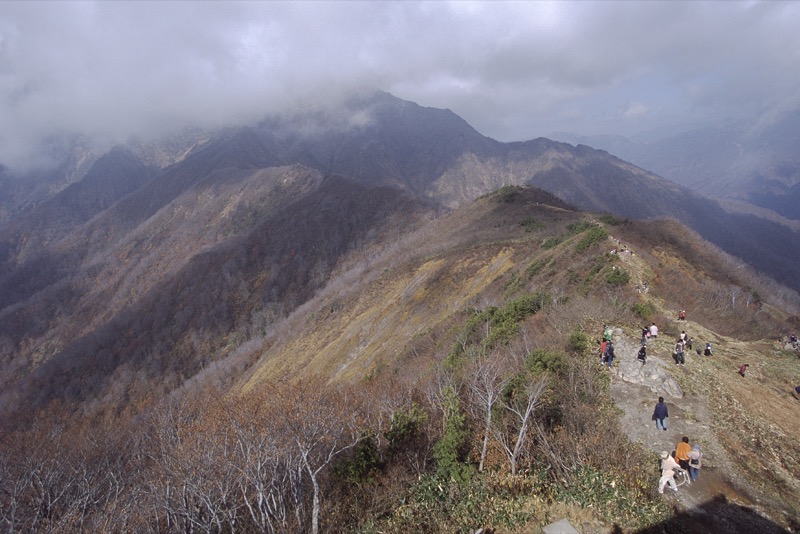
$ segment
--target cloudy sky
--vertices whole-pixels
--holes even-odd
[[[335,100],[335,96],[359,87],[376,87],[425,106],[450,108],[484,134],[503,141],[528,139],[558,131],[631,134],[661,128],[756,115],[767,119],[800,103],[800,2],[652,1],[390,2],[259,1],[246,3],[201,1],[12,2],[0,1],[0,164],[17,165],[35,160],[41,143],[56,136],[79,133],[101,143],[155,135],[188,125],[210,126],[248,121],[271,112]]]

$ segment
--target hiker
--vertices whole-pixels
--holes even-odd
[[[642,328],[641,337],[641,346],[644,347],[646,346],[647,338],[650,337],[650,333],[649,328],[645,326],[645,327]]]
[[[601,364],[605,363],[606,351],[606,347],[608,342],[604,338],[600,344],[599,355],[600,353],[600,362]]]
[[[604,325],[603,339],[610,342],[613,338],[613,330],[612,326]]]
[[[684,349],[684,345],[683,341],[679,338],[676,343],[675,347],[675,351],[674,355],[675,363],[681,365],[685,365]]]
[[[614,347],[612,342],[608,341],[604,352],[606,365],[610,368],[612,365],[614,357]]]
[[[686,453],[689,459],[689,473],[692,481],[696,481],[698,477],[701,466],[701,460],[703,455],[700,449],[700,444],[695,444],[690,452]]]
[[[650,327],[650,337],[655,339],[658,335],[658,328],[655,324],[654,321]]]
[[[683,321],[687,320],[686,319],[686,312],[685,310],[681,310],[678,314],[678,320]]]
[[[646,363],[646,347],[647,346],[643,345],[642,346],[638,352],[637,356],[637,360],[641,361],[643,365]]]
[[[669,417],[668,412],[668,408],[664,401],[664,397],[659,397],[658,402],[655,406],[653,416],[652,414],[652,419],[656,421],[656,425],[657,429],[662,428],[665,432],[667,430],[665,419]]]
[[[749,367],[749,365],[747,364],[743,364],[739,369],[738,374],[739,374],[743,377],[744,377],[746,372]]]
[[[712,352],[711,343],[709,342],[707,343],[703,354],[706,356],[712,356]]]
[[[685,340],[685,345],[687,350],[692,350],[693,344],[693,339],[687,335],[686,339]]]
[[[659,481],[659,485],[658,490],[660,494],[663,494],[665,485],[669,485],[670,489],[677,492],[677,486],[674,479],[675,470],[681,470],[680,466],[670,455],[667,451],[663,451],[660,455],[661,459],[661,467],[662,475]]]
[[[688,454],[692,449],[689,443],[689,439],[687,436],[683,436],[681,441],[676,445],[675,452],[675,458],[682,469],[688,470],[689,466],[689,459]]]
[[[796,335],[794,334],[793,334],[789,336],[789,340],[793,348],[798,348],[798,339]]]
[[[687,336],[685,330],[683,330],[679,336],[680,340],[684,342],[685,343],[687,339]]]

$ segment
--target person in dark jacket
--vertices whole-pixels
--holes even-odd
[[[652,419],[656,421],[657,429],[662,428],[665,432],[667,429],[666,423],[665,421],[668,416],[668,409],[663,397],[659,397],[658,402],[655,407]]]

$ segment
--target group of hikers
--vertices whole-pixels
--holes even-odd
[[[678,484],[674,481],[677,473],[683,474],[685,482],[690,483],[697,480],[702,463],[702,453],[698,444],[691,446],[688,437],[684,436],[671,454],[666,451],[661,452],[661,476],[658,489],[659,493],[663,493],[665,486],[677,492]],[[667,431],[666,420],[668,416],[668,409],[663,397],[659,397],[651,419],[656,420],[656,428]]]
[[[697,480],[701,465],[702,453],[698,444],[691,446],[688,437],[683,437],[671,454],[665,450],[661,454],[661,476],[658,489],[659,493],[663,493],[665,486],[677,492],[679,485]],[[611,367],[615,357],[613,339],[613,328],[604,324],[600,352],[601,364]],[[693,348],[693,339],[683,330],[676,341],[673,357],[676,364],[685,365],[685,350]],[[658,337],[659,333],[658,326],[654,322],[649,326],[643,327],[641,333],[641,346],[636,358],[646,364],[646,354],[647,341]],[[652,416],[657,428],[667,432],[667,425],[666,421],[669,416],[668,409],[663,397],[659,397]],[[707,343],[703,352],[707,357],[712,355],[711,343]],[[681,483],[676,483],[675,474],[679,474],[683,477]],[[702,353],[698,347],[697,353]]]
[[[615,356],[614,352],[613,337],[613,328],[607,325],[603,325],[603,335],[599,351],[601,364],[611,367]],[[683,330],[677,339],[674,347],[673,358],[676,364],[681,365],[685,365],[685,350],[693,350],[694,340]],[[650,326],[644,326],[641,330],[641,346],[637,354],[637,359],[645,365],[647,356],[647,344],[648,340],[657,339],[659,331],[657,326],[654,321]],[[697,355],[712,356],[712,344],[708,342],[703,350],[697,349]],[[681,312],[685,316],[685,312]]]

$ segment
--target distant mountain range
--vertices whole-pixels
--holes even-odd
[[[718,126],[686,131],[681,133],[646,141],[613,135],[584,136],[566,133],[553,133],[550,138],[574,144],[585,144],[608,152],[709,197],[721,199],[735,199],[771,210],[789,219],[800,220],[800,110],[783,115],[778,120],[739,121]]]

